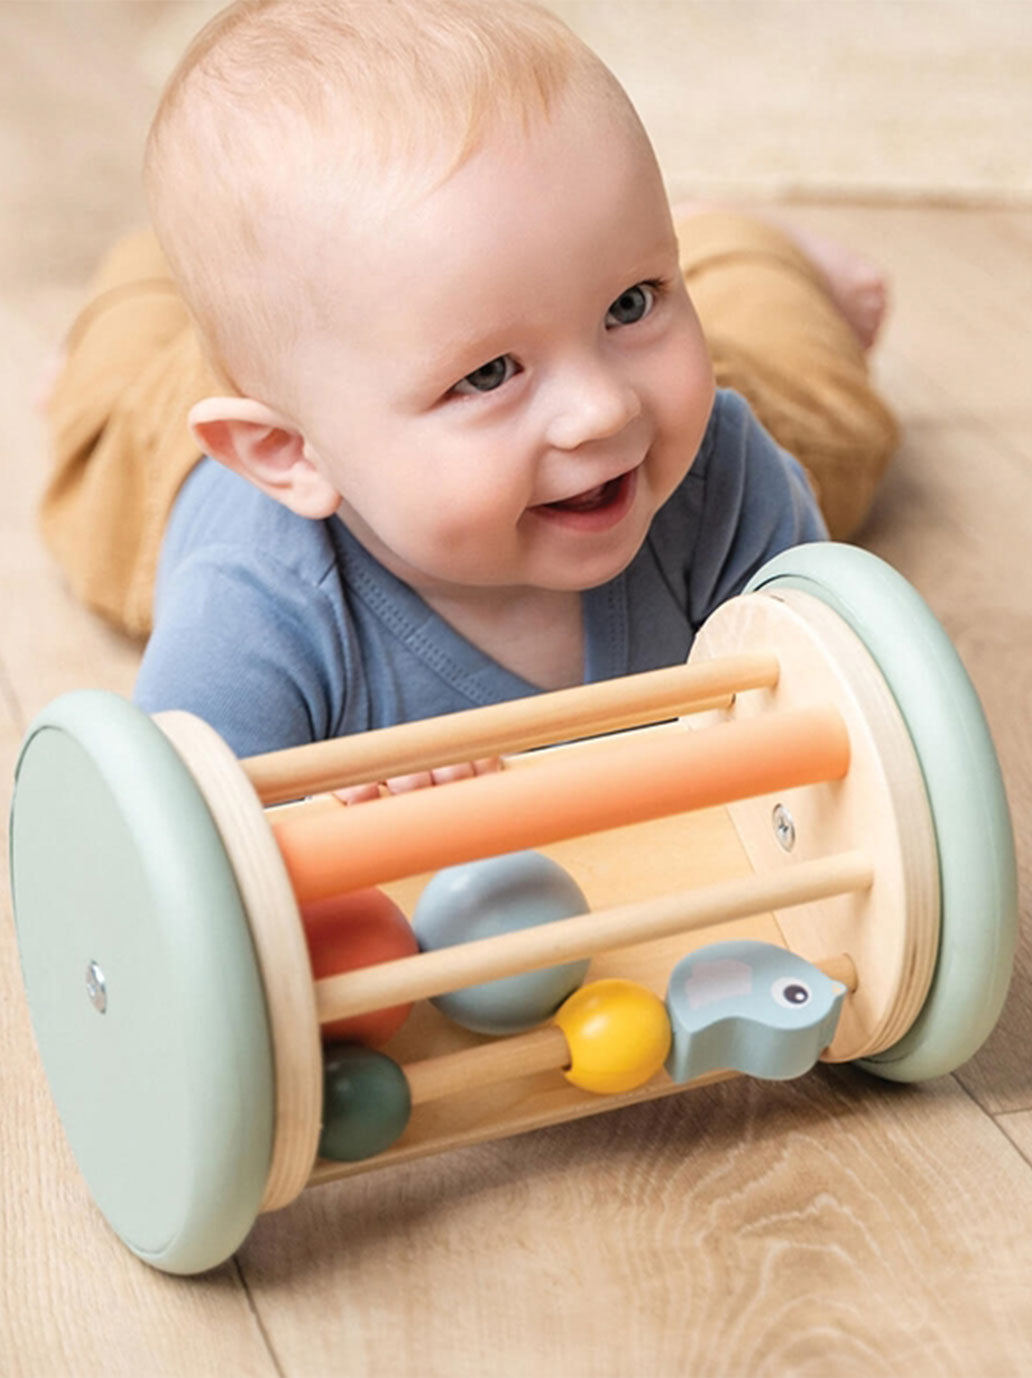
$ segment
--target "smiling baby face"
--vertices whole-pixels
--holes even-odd
[[[678,269],[677,246],[661,178],[647,139],[629,110],[576,95],[525,129],[497,133],[452,175],[380,221],[321,235],[319,322],[296,344],[297,414],[307,457],[340,497],[340,515],[382,563],[419,590],[496,586],[580,590],[612,579],[635,556],[656,513],[688,471],[703,436],[713,401],[713,378],[707,351]]]

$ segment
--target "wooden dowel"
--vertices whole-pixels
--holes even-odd
[[[500,1039],[494,1042],[405,1064],[403,1071],[408,1082],[413,1106],[543,1071],[565,1069],[570,1063],[569,1047],[563,1031],[554,1023],[533,1031]],[[856,990],[856,971],[851,959],[846,954],[815,963],[830,979],[841,981],[850,990]]]
[[[500,1039],[495,1042],[407,1064],[403,1068],[410,1090],[412,1104],[416,1105],[540,1071],[563,1068],[569,1065],[569,1050],[565,1036],[557,1025],[551,1024],[533,1031]]]
[[[844,777],[849,765],[849,735],[835,707],[814,707],[640,739],[631,733],[590,754],[561,753],[532,770],[502,772],[329,811],[285,815],[270,820],[299,904],[459,863],[783,789]]]
[[[837,981],[843,985],[851,992],[857,989],[858,981],[856,967],[851,956],[847,954],[842,954],[815,963],[829,979]]]
[[[315,982],[316,1008],[320,1023],[438,995],[519,972],[571,961],[653,939],[866,888],[874,882],[871,862],[862,852],[849,852],[813,861],[796,863],[765,875],[753,875],[650,900],[606,909],[355,970]]]
[[[734,694],[754,688],[773,687],[778,682],[779,663],[773,654],[742,654],[708,662],[678,666],[547,693],[248,758],[241,763],[263,803],[268,805],[351,785],[390,778],[455,763],[462,763],[618,730],[729,703]]]

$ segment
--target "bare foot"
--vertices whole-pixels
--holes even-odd
[[[885,276],[875,263],[835,240],[801,228],[777,214],[751,211],[742,212],[779,229],[789,237],[819,271],[826,282],[830,295],[865,350],[870,349],[876,340],[887,310],[888,292]],[[730,208],[707,203],[685,202],[672,208],[675,219],[687,218],[695,214]]]
[[[876,340],[887,310],[888,294],[885,276],[876,264],[839,242],[783,222],[780,227],[790,236],[825,277],[833,299],[848,322],[865,350],[870,349]]]

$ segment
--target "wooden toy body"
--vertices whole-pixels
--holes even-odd
[[[556,1026],[496,1040],[448,1020],[427,998],[519,972],[590,958],[587,981],[623,978],[664,999],[673,969],[704,947],[748,940],[788,950],[828,976],[836,994],[812,1053],[770,1060],[773,1067],[803,1066],[828,1037],[824,1056],[902,1079],[939,1074],[971,1054],[992,1027],[1007,985],[1016,919],[1013,841],[999,774],[977,699],[933,618],[893,573],[861,553],[821,547],[773,570],[761,590],[723,605],[698,634],[690,665],[239,762],[206,724],[178,712],[148,720],[127,706],[57,702],[34,726],[22,755],[12,828],[12,875],[28,993],[45,1062],[72,1144],[111,1223],[140,1256],[171,1271],[199,1271],[235,1249],[255,1212],[287,1205],[306,1185],[684,1090],[662,1067],[635,1089],[603,1096],[571,1084],[560,1074],[568,1050]],[[313,982],[298,904],[375,885],[411,915],[423,889],[440,868],[527,848],[538,850],[567,870],[591,909],[541,926],[409,956]],[[318,1160],[324,1086],[320,1024],[415,1001],[410,1018],[381,1050],[402,1067],[412,1095],[411,1119],[394,1145],[359,1163]],[[191,1031],[181,1053],[163,1030],[170,1100],[187,1124],[162,1124],[160,1098],[148,1102],[154,1121],[136,1129],[126,1113],[146,1063],[125,1050],[136,1033],[125,1012],[135,1001],[151,1039],[160,1037],[147,1001],[160,995],[172,1026]],[[420,768],[505,753],[501,773],[350,807],[326,791]],[[146,1204],[149,1155],[165,1164],[153,1194],[174,1202],[157,1221]],[[88,1090],[95,1079],[112,1122],[109,1162]],[[177,908],[167,901],[175,875],[205,856]],[[82,790],[48,802],[73,766],[82,776]],[[227,1097],[227,1124],[211,1124],[212,1085]],[[132,914],[125,914],[121,867],[136,875]],[[80,866],[87,883],[50,861],[50,849]],[[895,664],[902,643],[931,674]],[[53,965],[48,953],[65,942],[76,951]],[[122,963],[127,932],[140,951]],[[140,1179],[129,1191],[123,1158]]]
[[[284,918],[286,889],[278,884],[276,906],[265,918],[269,876],[284,858],[293,894],[307,898],[375,883],[410,914],[434,871],[394,878],[412,856],[466,860],[513,846],[533,845],[566,869],[587,897],[593,918],[679,896],[717,894],[713,921],[692,924],[675,900],[667,934],[637,939],[634,913],[593,956],[587,980],[628,977],[663,997],[672,967],[687,953],[712,942],[749,938],[791,948],[813,962],[836,962],[854,988],[828,1056],[842,1061],[882,1051],[905,1031],[927,996],[937,948],[939,902],[935,843],[920,768],[895,701],[858,638],[814,598],[793,592],[782,600],[756,595],[724,605],[698,639],[692,662],[740,675],[750,647],[777,648],[774,682],[747,689],[698,715],[506,757],[501,775],[350,807],[327,795],[269,810],[269,829],[251,828],[234,867],[252,901],[251,927],[269,938],[262,965],[279,973],[298,964]],[[459,1145],[499,1137],[683,1089],[663,1071],[637,1090],[603,1098],[568,1084],[552,1069],[417,1104],[401,1140],[385,1152],[356,1163],[318,1162],[307,1181],[324,1181]],[[297,1163],[289,1178],[295,1182],[317,1136],[318,1062],[314,1024],[294,1011],[275,1028],[275,1045],[291,1070],[278,1078],[282,1086],[310,1085],[306,1111],[279,1110],[279,1149]],[[384,1052],[408,1067],[484,1044],[422,1000]],[[220,751],[203,726],[172,714],[158,719],[202,785],[217,820],[243,791],[228,758],[217,779],[211,768]],[[687,787],[679,764],[665,780],[664,765],[687,747],[697,768],[688,792],[740,798],[733,806],[667,813],[614,827],[591,827],[597,819],[656,810],[666,782],[672,794]],[[391,995],[360,997],[364,980],[401,974],[405,961],[317,983],[316,1008],[328,1019],[333,995],[360,1004],[334,1008],[336,1015],[396,1003]],[[795,878],[828,858],[830,874],[809,901],[780,908],[763,902],[764,879]],[[468,757],[475,745],[461,736],[469,724],[458,715],[435,726],[460,736],[417,764]],[[798,820],[791,851],[777,844],[773,815],[780,803]],[[758,868],[739,834],[760,833]],[[756,781],[783,779],[786,788],[756,795]],[[428,954],[407,961],[414,974],[434,968]],[[744,743],[720,730],[738,724],[750,730]],[[451,988],[432,978],[424,996]],[[338,786],[353,778],[337,769]]]

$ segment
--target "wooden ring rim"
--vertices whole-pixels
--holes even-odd
[[[307,1183],[316,1160],[322,1113],[322,1052],[309,957],[296,901],[281,857],[257,795],[228,745],[206,722],[187,712],[171,711],[154,715],[154,720],[175,747],[193,777],[215,821],[236,878],[248,918],[266,998],[275,1073],[275,1129],[269,1174],[260,1210],[272,1211],[293,1201]]]
[[[857,967],[858,987],[846,1004],[827,1060],[856,1060],[892,1046],[914,1022],[926,1000],[938,954],[940,899],[935,833],[920,765],[903,718],[889,688],[862,640],[832,609],[811,594],[783,588],[736,597],[716,610],[698,634],[692,654],[701,658],[722,656],[742,646],[777,645],[782,674],[775,689],[742,695],[724,716],[746,716],[831,701],[848,725],[853,759],[845,780],[753,797],[729,806],[729,813],[758,873],[822,854],[858,849],[870,856],[876,877],[871,891],[780,911],[775,916],[788,947],[816,964],[833,953],[848,953]],[[797,826],[792,852],[785,852],[776,840],[771,811],[783,803]]]

